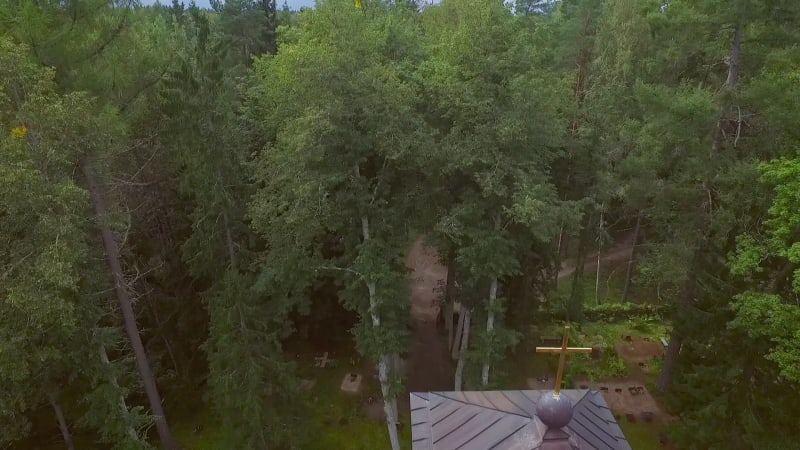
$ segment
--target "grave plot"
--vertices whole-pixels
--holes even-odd
[[[344,375],[340,386],[340,390],[347,393],[358,394],[361,389],[362,379],[362,375],[354,372],[349,372]]]

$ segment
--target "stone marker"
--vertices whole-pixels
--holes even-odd
[[[348,371],[345,375],[340,386],[340,390],[343,392],[358,394],[360,390],[362,378],[362,375]]]

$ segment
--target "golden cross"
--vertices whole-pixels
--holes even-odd
[[[536,347],[536,352],[547,353],[560,353],[559,364],[555,383],[554,396],[560,396],[560,389],[563,376],[563,372],[566,360],[566,355],[569,353],[588,353],[592,352],[592,348],[571,348],[567,346],[570,327],[569,326],[565,326],[561,347]]]

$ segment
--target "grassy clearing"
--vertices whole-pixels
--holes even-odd
[[[341,341],[333,339],[328,351],[337,351],[329,356],[338,360],[336,367],[319,368],[314,366],[314,357],[322,353],[313,349],[306,343],[295,343],[286,352],[296,356],[299,378],[315,380],[315,384],[307,394],[306,400],[310,403],[313,414],[308,427],[309,443],[302,448],[310,450],[344,449],[369,450],[388,448],[389,444],[385,421],[371,420],[365,416],[363,408],[366,398],[371,396],[380,402],[379,385],[372,378],[372,368]],[[185,448],[193,450],[216,450],[230,448],[231,432],[223,427],[221,421],[205,406],[178,416],[173,424],[174,435]],[[356,371],[363,375],[362,392],[357,395],[341,393],[339,386],[346,373]],[[404,448],[411,448],[410,416],[401,414],[400,418],[402,425],[400,440]],[[398,403],[408,400],[405,396],[399,396]]]
[[[577,325],[575,336],[577,340],[576,344],[585,344],[607,348],[611,348],[624,336],[630,336],[655,339],[667,336],[667,324],[661,321],[644,318],[634,318],[614,323],[598,322],[589,322]]]

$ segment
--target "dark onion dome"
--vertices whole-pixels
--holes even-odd
[[[556,395],[554,391],[550,391],[542,394],[536,405],[536,414],[541,422],[551,429],[558,429],[567,425],[571,420],[573,412],[572,403],[567,395]]]

